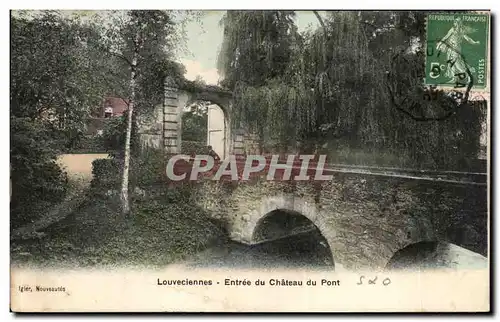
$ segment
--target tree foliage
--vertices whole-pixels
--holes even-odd
[[[206,142],[207,134],[207,122],[208,118],[207,111],[207,106],[210,104],[206,102],[198,102],[190,106],[188,110],[183,113],[182,118],[182,140],[187,141]]]
[[[10,116],[11,135],[10,164],[11,169],[10,178],[12,183],[11,210],[11,221],[14,226],[29,222],[45,212],[52,205],[62,200],[67,190],[67,179],[65,174],[56,162],[58,150],[55,144],[57,138],[55,133],[49,129],[41,122],[23,118]]]
[[[98,31],[92,45],[108,58],[106,73],[113,78],[113,94],[128,100],[131,92],[130,83],[130,73],[133,68],[137,74],[135,78],[137,88],[135,100],[135,106],[140,113],[148,113],[152,111],[154,106],[162,101],[163,95],[163,82],[167,74],[176,79],[182,78],[185,72],[184,67],[172,59],[176,46],[175,42],[178,38],[176,25],[171,12],[161,10],[133,10],[129,11],[110,11],[103,15],[97,15],[88,24]],[[136,53],[137,62],[132,66],[134,53]]]
[[[128,104],[126,130],[125,134],[121,193],[122,209],[124,214],[129,213],[130,208],[128,195],[130,158],[133,151],[139,152],[139,141],[137,136],[138,122],[136,109],[144,113],[152,111],[161,96],[157,95],[163,87],[163,81],[167,72],[177,72],[181,70],[178,65],[169,62],[173,46],[172,37],[175,33],[175,24],[169,12],[160,10],[132,10],[124,12],[119,12],[107,17],[99,39],[95,42],[97,47],[110,56],[118,58],[123,64],[123,70],[129,70],[123,96]]]
[[[332,151],[344,148],[369,152],[387,152],[408,160],[412,166],[433,167],[458,167],[476,158],[479,148],[480,126],[484,119],[485,110],[453,97],[447,92],[435,90],[431,93],[422,83],[424,72],[425,12],[356,12],[350,11],[328,12],[326,16],[318,15],[320,28],[299,33],[293,23],[293,12],[241,12],[229,11],[222,21],[224,28],[224,41],[219,62],[220,71],[225,77],[223,85],[234,91],[235,101],[234,118],[261,136],[261,144],[273,142],[285,149],[308,141]],[[305,147],[311,153],[314,147],[307,143]]]
[[[101,61],[95,59],[95,53],[91,47],[87,45],[89,29],[75,21],[64,19],[58,14],[53,12],[48,12],[32,18],[22,17],[11,17],[11,85],[10,89],[11,101],[11,115],[18,117],[27,117],[33,120],[42,120],[54,128],[68,130],[82,126],[91,109],[100,103],[105,87],[102,83],[96,81]]]
[[[11,16],[11,23],[10,124],[11,142],[10,161],[12,185],[11,213],[13,222],[22,222],[31,220],[47,210],[50,205],[62,199],[67,189],[67,178],[56,162],[58,153],[84,128],[85,122],[94,107],[100,103],[106,86],[100,82],[96,82],[96,76],[101,61],[95,60],[95,52],[87,44],[89,29],[76,21],[65,19],[55,12],[46,12],[33,16]]]
[[[296,31],[293,21],[294,11],[228,11],[223,18],[222,22],[224,26],[224,37],[219,59],[219,68],[225,79],[224,83],[231,88],[240,83],[255,86],[265,84],[267,80],[281,75],[286,68],[291,54],[290,45]],[[254,66],[250,70],[248,66]]]

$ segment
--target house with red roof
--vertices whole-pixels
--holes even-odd
[[[100,113],[99,117],[105,118],[112,117],[122,116],[128,108],[128,100],[116,97],[106,97],[103,101],[103,105],[101,109],[100,108]]]
[[[97,135],[101,134],[106,122],[106,119],[123,116],[128,108],[128,100],[123,99],[118,97],[109,96],[104,98],[101,105],[95,111],[87,124],[87,129],[86,131],[87,135]]]

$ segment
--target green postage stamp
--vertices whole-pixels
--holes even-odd
[[[488,49],[489,15],[485,14],[449,13],[441,13],[437,14],[428,14],[427,19],[427,42],[425,70],[426,68],[425,84],[438,86],[459,88],[468,86],[472,82],[472,88],[483,89],[487,86]]]

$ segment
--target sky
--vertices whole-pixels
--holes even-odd
[[[182,52],[178,54],[178,60],[185,65],[187,72],[185,77],[193,81],[198,75],[202,78],[209,84],[217,84],[219,77],[216,66],[218,53],[222,44],[223,34],[223,29],[220,25],[220,21],[225,11],[207,11],[198,22],[194,20],[188,23],[185,28],[187,39],[187,52]],[[300,32],[309,28],[318,28],[318,22],[312,11],[296,11],[296,22]]]

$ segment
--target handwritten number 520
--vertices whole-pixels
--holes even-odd
[[[378,278],[378,276],[377,276],[373,279],[367,279],[363,274],[360,278],[359,283],[358,281],[357,285],[363,285],[363,280],[366,279],[368,280],[368,284],[371,285],[375,285]],[[386,286],[390,284],[391,282],[392,281],[388,278],[385,278],[382,282],[383,285]]]

